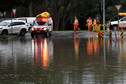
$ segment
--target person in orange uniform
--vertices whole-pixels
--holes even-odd
[[[96,19],[94,17],[93,26],[94,24],[93,29],[93,31],[96,31],[97,27]]]
[[[94,19],[93,24],[96,25],[97,23],[96,24],[96,19]]]
[[[92,19],[89,17],[86,22],[87,22],[88,28],[89,31],[92,27],[91,24],[92,26]]]
[[[76,32],[76,29],[80,30],[80,28],[78,28],[78,20],[76,16],[75,15],[74,27],[74,32]]]

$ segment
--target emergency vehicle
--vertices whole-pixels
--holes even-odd
[[[119,22],[119,28],[126,28],[126,17],[124,17],[120,19]],[[118,20],[116,21],[111,21],[110,24],[110,29],[115,30],[117,30],[118,26]]]
[[[51,33],[53,29],[53,21],[51,16],[50,18],[50,14],[48,12],[44,12],[36,16],[36,20],[34,21],[33,26],[31,29],[31,37],[34,38],[34,36],[43,35],[47,37],[52,35],[51,34]]]

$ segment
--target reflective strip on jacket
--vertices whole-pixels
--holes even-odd
[[[75,19],[74,24],[78,25],[78,21],[79,20]]]
[[[87,24],[91,25],[92,23],[92,19],[87,19]]]

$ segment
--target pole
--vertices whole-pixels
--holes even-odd
[[[103,24],[105,24],[105,0],[103,0]],[[103,26],[103,30],[105,30],[105,26]]]
[[[118,34],[119,32],[119,10],[118,12]]]

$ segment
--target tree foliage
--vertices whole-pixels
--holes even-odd
[[[77,16],[79,20],[79,26],[81,29],[85,29],[86,20],[89,16],[93,19],[98,16],[100,18],[101,24],[102,22],[102,4],[101,6],[102,0],[3,0],[5,1],[1,1],[0,6],[0,11],[2,12],[7,11],[8,13],[8,17],[10,17],[10,13],[12,10],[12,8],[16,8],[17,9],[16,16],[17,17],[31,16],[35,16],[45,11],[51,12],[50,13],[54,21],[54,26],[55,30],[66,30],[73,29],[73,27],[74,17]],[[121,12],[126,12],[125,9],[126,9],[125,4],[126,6],[126,0],[104,0],[106,1],[105,5],[106,9],[106,22],[110,20],[116,20],[117,18],[117,11],[114,5],[122,4]]]

